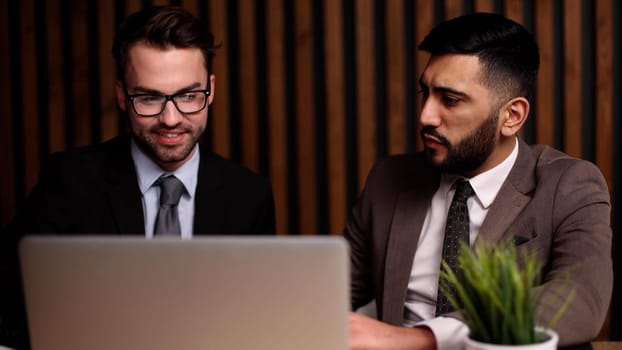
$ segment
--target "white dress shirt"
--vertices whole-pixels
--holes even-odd
[[[194,199],[197,183],[200,155],[199,148],[196,144],[196,150],[190,159],[179,168],[172,172],[168,172],[163,170],[140,150],[133,139],[131,141],[131,154],[134,162],[140,190],[142,194],[142,199],[145,230],[146,238],[153,238],[153,233],[156,219],[159,207],[160,186],[154,184],[162,175],[174,175],[183,183],[184,189],[178,205],[178,211],[181,229],[181,239],[188,239],[192,237],[194,218]]]
[[[440,184],[433,197],[427,212],[415,254],[409,281],[404,310],[404,326],[424,325],[430,328],[436,337],[438,349],[454,349],[461,348],[464,339],[468,334],[468,329],[463,323],[455,319],[447,317],[435,317],[439,273],[445,226],[447,214],[455,192],[455,183],[459,176],[450,174],[442,174]],[[474,191],[474,195],[467,200],[470,219],[470,244],[473,244],[489,208],[492,204],[515,162],[518,155],[518,143],[515,139],[515,145],[513,151],[505,160],[495,167],[472,178],[468,179]]]

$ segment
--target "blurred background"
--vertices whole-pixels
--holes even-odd
[[[541,48],[541,69],[531,116],[522,133],[527,142],[547,144],[597,164],[609,183],[613,205],[615,290],[609,316],[600,339],[621,339],[622,251],[619,234],[620,228],[621,175],[620,116],[622,109],[622,74],[621,67],[622,11],[619,0],[204,0],[157,1],[153,0],[0,0],[0,163],[0,225],[7,224],[36,181],[41,161],[50,153],[106,140],[126,131],[126,124],[114,98],[115,71],[111,51],[113,34],[125,16],[148,5],[177,4],[204,18],[221,46],[215,59],[216,91],[205,141],[217,152],[268,177],[274,186],[278,234],[339,234],[374,162],[387,155],[415,151],[420,148],[417,119],[420,104],[417,81],[428,56],[415,50],[418,43],[437,22],[469,12],[497,12],[524,24],[535,36]]]

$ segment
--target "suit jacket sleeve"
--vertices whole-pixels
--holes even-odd
[[[560,175],[551,206],[553,214],[551,220],[552,248],[548,262],[544,269],[543,284],[536,288],[536,299],[538,303],[538,324],[546,326],[560,306],[574,292],[574,297],[560,320],[554,327],[560,336],[560,346],[588,341],[597,336],[607,313],[611,296],[613,279],[611,253],[612,231],[610,225],[610,202],[608,189],[602,174],[593,164],[585,161],[575,161]]]
[[[352,309],[355,310],[369,303],[373,298],[371,263],[371,257],[372,259],[369,227],[371,200],[368,189],[369,183],[365,190],[353,209],[345,230],[344,235],[350,247],[351,299]],[[369,179],[373,176],[370,174]]]

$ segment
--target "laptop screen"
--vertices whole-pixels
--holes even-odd
[[[340,237],[313,236],[299,237],[198,237],[190,240],[164,239],[149,240],[139,237],[101,236],[84,237],[43,236],[25,238],[19,245],[31,343],[34,350],[59,349],[347,349],[349,301],[349,284],[347,243]]]

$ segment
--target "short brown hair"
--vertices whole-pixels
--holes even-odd
[[[112,50],[116,63],[118,79],[124,80],[127,62],[128,52],[131,46],[139,42],[143,42],[154,47],[164,49],[168,47],[187,48],[199,48],[203,54],[206,68],[209,75],[215,50],[213,35],[208,31],[206,23],[193,15],[183,8],[175,6],[155,6],[129,15],[115,35]]]

